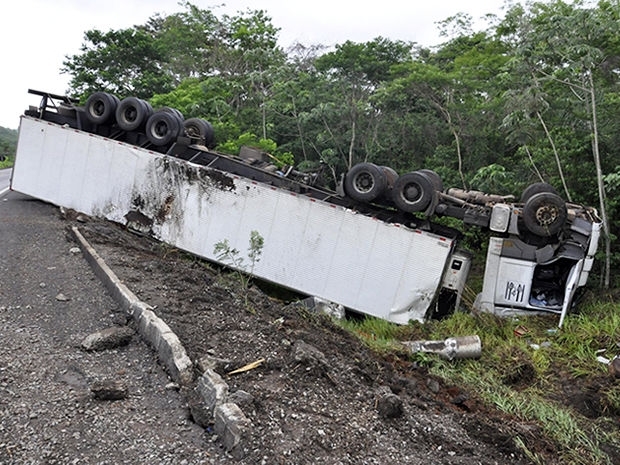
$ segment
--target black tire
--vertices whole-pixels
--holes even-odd
[[[148,103],[141,99],[134,97],[127,97],[121,101],[116,110],[116,120],[119,127],[126,131],[134,131],[144,126],[153,112],[152,107]]]
[[[92,123],[99,125],[112,123],[115,116],[116,110],[120,102],[116,96],[105,92],[96,92],[89,96],[85,104],[85,112],[87,120]]]
[[[214,131],[212,125],[207,121],[203,119],[197,118],[191,118],[184,121],[184,128],[185,134],[189,137],[193,139],[199,139],[204,141],[204,145],[208,147],[212,145],[214,141]]]
[[[555,188],[551,185],[547,183],[542,182],[538,182],[532,184],[525,188],[520,197],[520,202],[524,204],[534,195],[541,193],[552,193],[556,195],[559,195]]]
[[[434,189],[439,192],[443,192],[444,189],[442,180],[440,176],[435,171],[428,169],[420,169],[419,172],[424,174],[428,177],[432,184]]]
[[[151,115],[146,124],[145,132],[148,140],[155,146],[164,146],[176,141],[176,140],[182,133],[183,127],[182,123],[176,115],[170,112],[160,110]]]
[[[158,111],[162,111],[169,112],[177,116],[180,120],[182,122],[185,120],[184,116],[178,109],[170,107],[163,107]]]
[[[399,210],[410,213],[424,211],[430,204],[433,198],[434,187],[430,177],[426,174],[419,171],[402,174],[396,182],[392,190],[392,199],[395,205]]]
[[[381,166],[380,168],[384,173],[386,177],[387,185],[387,190],[390,192],[393,187],[395,183],[398,178],[398,174],[395,170],[390,167],[386,166]]]
[[[385,192],[387,185],[387,178],[384,171],[377,166],[371,163],[359,163],[352,167],[345,176],[344,183],[344,189],[346,194],[354,200],[362,202],[371,202],[378,198]]]
[[[566,222],[568,215],[566,204],[560,196],[551,192],[541,192],[531,196],[524,205],[522,213],[522,219],[526,230],[535,235],[541,237],[550,237],[556,235],[563,227]]]

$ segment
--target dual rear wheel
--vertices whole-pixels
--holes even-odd
[[[215,144],[215,139],[213,127],[208,121],[200,118],[192,118],[185,120],[183,115],[179,110],[169,107],[165,107],[155,111],[147,101],[134,97],[127,97],[121,101],[115,95],[105,92],[94,92],[87,100],[85,104],[85,114],[88,121],[98,126],[110,126],[115,125],[123,131],[144,133],[148,141],[155,146],[162,147],[175,142],[177,138],[184,135],[209,148],[213,148]]]
[[[425,211],[433,200],[434,192],[443,190],[443,184],[438,174],[431,170],[426,169],[404,174],[400,176],[391,168],[370,163],[359,163],[346,173],[344,181],[344,189],[346,194],[353,199],[360,202],[373,202],[379,199],[388,200],[402,211],[411,213]]]

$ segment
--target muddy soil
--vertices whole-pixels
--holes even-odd
[[[555,463],[553,447],[542,438],[536,426],[520,422],[484,407],[473,393],[444,383],[405,358],[380,356],[371,351],[358,339],[339,328],[326,315],[313,313],[296,303],[298,296],[265,293],[257,283],[245,289],[239,282],[239,276],[108,222],[91,220],[78,228],[118,276],[140,299],[151,305],[179,337],[192,360],[197,362],[206,355],[221,359],[217,370],[229,386],[230,394],[239,391],[250,395],[239,396],[239,406],[251,422],[250,452],[240,463],[290,464],[386,464],[391,463],[430,464],[521,464],[532,463],[514,443],[517,435],[530,450],[547,458],[547,463]],[[258,368],[230,376],[230,371],[263,359]],[[223,450],[213,463],[238,463]]]

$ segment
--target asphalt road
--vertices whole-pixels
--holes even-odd
[[[2,169],[4,170],[0,170],[0,197],[5,193],[8,188],[10,181],[11,171],[13,170],[9,169]]]
[[[0,371],[0,464],[129,463],[206,463],[205,432],[189,420],[187,407],[180,393],[170,387],[170,379],[159,364],[153,351],[136,334],[128,347],[96,353],[82,351],[79,344],[89,334],[114,325],[126,323],[127,318],[90,269],[67,230],[69,223],[62,218],[58,208],[6,189],[9,174],[4,170],[0,172]],[[96,400],[89,389],[95,381],[117,379],[128,385],[129,395],[125,400],[113,402]]]

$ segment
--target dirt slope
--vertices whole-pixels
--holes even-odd
[[[119,277],[142,300],[155,307],[156,313],[165,320],[180,338],[192,360],[196,361],[207,355],[221,359],[218,370],[233,392],[242,391],[250,395],[239,396],[239,406],[252,423],[250,452],[241,463],[350,464],[524,464],[530,462],[515,445],[514,438],[518,435],[531,450],[548,457],[548,463],[553,463],[553,452],[537,433],[537,429],[483,408],[473,393],[465,392],[457,386],[447,386],[405,359],[385,359],[371,352],[358,340],[332,324],[328,318],[309,313],[298,306],[269,296],[253,285],[246,293],[238,285],[236,275],[209,266],[187,255],[107,222],[91,220],[84,224],[77,223],[81,231]],[[260,367],[238,375],[226,375],[229,371],[264,358]],[[234,463],[233,459],[222,450],[213,463]]]

